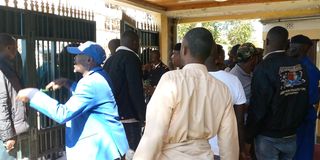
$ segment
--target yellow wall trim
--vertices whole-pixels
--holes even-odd
[[[161,59],[163,63],[167,64],[168,57],[169,55],[168,50],[169,46],[168,44],[169,40],[168,33],[168,17],[165,15],[161,14],[161,22],[160,33],[159,31],[160,35],[160,45]]]
[[[202,17],[190,18],[180,19],[176,22],[180,23],[192,23],[196,22],[215,21],[225,20],[244,19],[271,19],[289,17],[291,17],[300,16],[298,17],[307,16],[320,14],[320,8],[315,8],[313,9],[293,10],[280,11],[266,12],[265,12],[245,13],[237,15],[226,15],[218,16]]]

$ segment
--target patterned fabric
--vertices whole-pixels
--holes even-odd
[[[251,91],[250,106],[248,110],[246,137],[247,137],[247,142],[251,143],[256,135],[261,135],[274,138],[280,138],[290,136],[296,134],[296,130],[300,126],[306,115],[308,110],[308,94],[307,89],[309,81],[305,69],[300,65],[298,60],[291,57],[286,56],[284,52],[274,51],[273,53],[268,55],[256,68],[253,74],[251,86]]]
[[[248,60],[249,58],[256,54],[257,54],[257,52],[255,46],[251,43],[245,43],[243,44],[238,48],[237,53],[237,61],[240,62]]]

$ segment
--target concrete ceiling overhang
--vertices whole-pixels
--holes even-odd
[[[218,2],[214,0],[115,0],[114,2],[124,5],[129,5],[135,7],[141,8],[151,12],[155,12],[164,14],[171,18],[176,18],[178,23],[185,23],[205,21],[223,20],[238,19],[261,19],[265,20],[270,19],[275,19],[295,17],[316,16],[320,16],[320,0],[229,0],[222,2]]]

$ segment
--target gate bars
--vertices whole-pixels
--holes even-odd
[[[0,16],[2,19],[0,26],[0,33],[8,33],[14,36],[18,39],[18,49],[22,58],[22,77],[26,87],[32,87],[43,88],[49,82],[61,76],[76,80],[80,77],[75,76],[73,72],[73,57],[66,53],[65,47],[69,45],[76,46],[80,43],[88,40],[95,41],[96,37],[96,23],[93,19],[93,12],[80,10],[73,8],[69,8],[62,5],[55,6],[48,3],[33,1],[24,0],[25,9],[19,9],[17,0],[10,1],[5,0],[5,6],[0,6]],[[31,109],[28,109],[28,119],[31,127],[29,132],[19,137],[17,144],[18,148],[17,159],[55,159],[59,157],[64,149],[64,125],[60,125],[43,115]],[[69,96],[68,91],[64,90],[47,93],[51,96],[57,99],[61,102],[65,102]],[[13,7],[9,7],[9,4],[13,4]]]

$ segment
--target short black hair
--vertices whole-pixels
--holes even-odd
[[[139,38],[137,33],[133,31],[129,30],[127,31],[125,31],[121,36],[120,40],[120,44],[124,46],[128,46],[128,45],[130,46],[133,42],[134,41],[139,41]]]
[[[16,43],[16,39],[10,35],[6,33],[0,33],[0,48],[2,51],[2,48],[6,46],[15,44]]]
[[[210,55],[212,50],[213,38],[211,32],[206,29],[201,27],[196,27],[198,28],[194,28],[187,32],[184,38],[187,41],[190,52],[191,56],[202,61],[205,61],[209,55]]]
[[[302,44],[306,44],[307,45],[312,46],[313,44],[312,40],[308,37],[300,34],[300,35],[293,36],[290,41],[290,43]]]
[[[151,54],[158,55],[156,56],[160,57],[160,51],[158,50],[153,50],[149,53]]]
[[[180,51],[181,47],[181,43],[177,43],[174,47],[174,49],[172,50],[179,51]]]
[[[109,50],[114,50],[118,47],[120,46],[120,39],[113,39],[109,41],[108,46]]]
[[[223,55],[225,54],[225,52],[222,45],[218,44],[217,45],[217,53],[220,55],[218,56]]]
[[[285,49],[287,47],[288,37],[288,30],[286,28],[279,26],[277,26],[270,29],[267,34],[268,43],[277,49]]]
[[[212,44],[212,49],[210,57],[211,55],[213,58],[217,58],[221,56],[225,56],[224,53],[223,46],[219,44],[216,44],[214,40]]]
[[[230,51],[230,55],[238,56],[237,55],[237,51],[240,46],[240,44],[237,44],[233,46]]]

